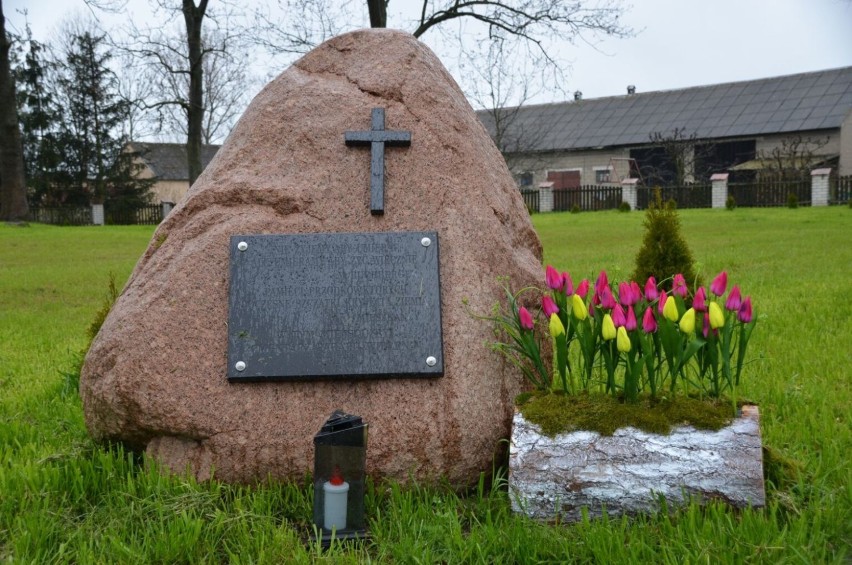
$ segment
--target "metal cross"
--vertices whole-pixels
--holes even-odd
[[[379,215],[384,214],[384,175],[385,171],[384,158],[384,152],[385,146],[398,147],[408,147],[411,143],[411,134],[407,131],[401,131],[385,130],[385,108],[373,108],[371,118],[371,130],[361,131],[345,131],[345,142],[347,146],[371,146],[371,180],[370,185],[371,189],[370,208],[372,214]]]

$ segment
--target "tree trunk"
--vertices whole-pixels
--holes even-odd
[[[201,0],[197,8],[192,0],[183,0],[183,12],[186,25],[190,71],[190,81],[188,101],[187,144],[188,178],[191,186],[202,172],[201,150],[202,142],[202,128],[204,112],[203,99],[203,76],[201,32],[201,28],[208,0]]]
[[[11,73],[9,53],[10,55],[11,42],[6,34],[1,0],[0,1],[0,221],[26,221],[28,214],[28,209],[24,168],[22,140],[18,122],[14,79]]]
[[[370,18],[370,23],[372,28],[385,28],[387,24],[386,19],[387,19],[386,10],[386,0],[367,0],[367,2]]]

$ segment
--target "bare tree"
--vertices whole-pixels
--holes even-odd
[[[649,184],[684,186],[693,182],[697,179],[705,176],[705,171],[698,171],[699,164],[707,161],[713,149],[713,143],[702,143],[695,132],[687,134],[685,128],[674,128],[671,133],[655,132],[649,135],[650,147],[631,152],[631,156],[636,155],[641,176]]]
[[[0,220],[10,222],[26,221],[29,212],[27,204],[22,141],[17,112],[15,81],[11,71],[10,60],[10,51],[13,43],[6,32],[2,4],[0,0]]]
[[[830,142],[828,137],[823,138],[805,137],[801,135],[792,135],[782,139],[780,143],[770,150],[762,150],[758,152],[757,158],[760,162],[761,175],[776,180],[799,180],[809,178],[811,169],[826,158],[818,152]]]

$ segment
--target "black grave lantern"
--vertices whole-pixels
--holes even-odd
[[[332,537],[338,540],[364,538],[366,533],[364,512],[367,427],[359,416],[347,414],[336,409],[314,438],[315,452],[314,477],[314,523],[324,543],[330,542]]]

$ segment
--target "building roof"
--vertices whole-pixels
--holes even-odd
[[[188,180],[188,170],[186,148],[185,144],[171,143],[159,143],[133,142],[133,147],[140,152],[142,158],[159,180]],[[207,166],[221,146],[217,145],[202,145],[202,170]]]
[[[519,151],[551,151],[648,144],[652,133],[670,134],[675,128],[681,128],[687,137],[694,133],[700,140],[830,129],[839,128],[852,107],[852,67],[828,70],[755,80],[559,103],[519,107],[516,114],[504,118],[508,122],[504,139],[523,138],[518,147]],[[487,109],[476,113],[494,136],[493,117]],[[516,109],[507,109],[509,115]]]

